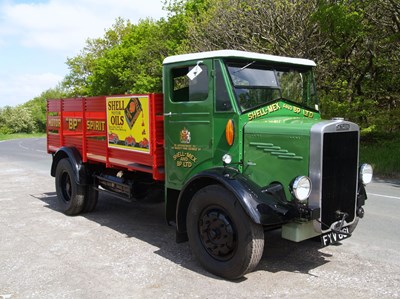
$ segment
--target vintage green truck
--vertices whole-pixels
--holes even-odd
[[[92,212],[96,205],[99,191],[130,201],[151,197],[156,191],[164,193],[167,222],[176,226],[177,242],[188,240],[192,251],[203,267],[212,273],[228,279],[237,279],[254,269],[262,257],[264,245],[264,231],[272,229],[281,229],[283,238],[298,242],[320,235],[323,246],[348,238],[363,215],[366,196],[365,186],[373,179],[371,165],[359,163],[359,148],[360,130],[357,125],[341,118],[321,120],[313,71],[315,64],[312,60],[276,56],[232,50],[221,50],[167,57],[163,63],[163,94],[101,96],[86,98],[47,100],[47,147],[53,158],[51,173],[55,178],[58,200],[61,210],[68,215]]]

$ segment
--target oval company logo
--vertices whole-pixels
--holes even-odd
[[[350,124],[344,123],[342,124],[337,124],[336,127],[336,131],[345,131],[350,129]]]

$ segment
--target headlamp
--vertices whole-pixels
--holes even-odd
[[[296,177],[291,185],[291,191],[294,197],[300,201],[304,201],[307,200],[310,195],[311,191],[311,181],[309,177],[305,176],[298,176],[300,177]]]
[[[368,184],[372,181],[373,173],[373,169],[371,165],[367,164],[362,164],[360,167],[359,173],[359,177],[360,177],[362,182],[364,185]]]

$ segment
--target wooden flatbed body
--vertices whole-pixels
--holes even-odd
[[[164,137],[163,94],[148,94],[111,96],[86,97],[65,99],[53,99],[47,101],[47,152],[53,154],[63,147],[74,147],[79,151],[83,163],[102,163],[108,168],[143,172],[152,174],[153,180],[165,181],[164,166]]]

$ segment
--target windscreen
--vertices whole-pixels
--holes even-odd
[[[250,110],[277,100],[282,98],[299,104],[316,111],[318,102],[315,90],[315,84],[312,69],[305,67],[283,66],[272,66],[267,64],[267,62],[253,61],[245,61],[239,62],[227,62],[226,64],[239,106],[242,111]]]

